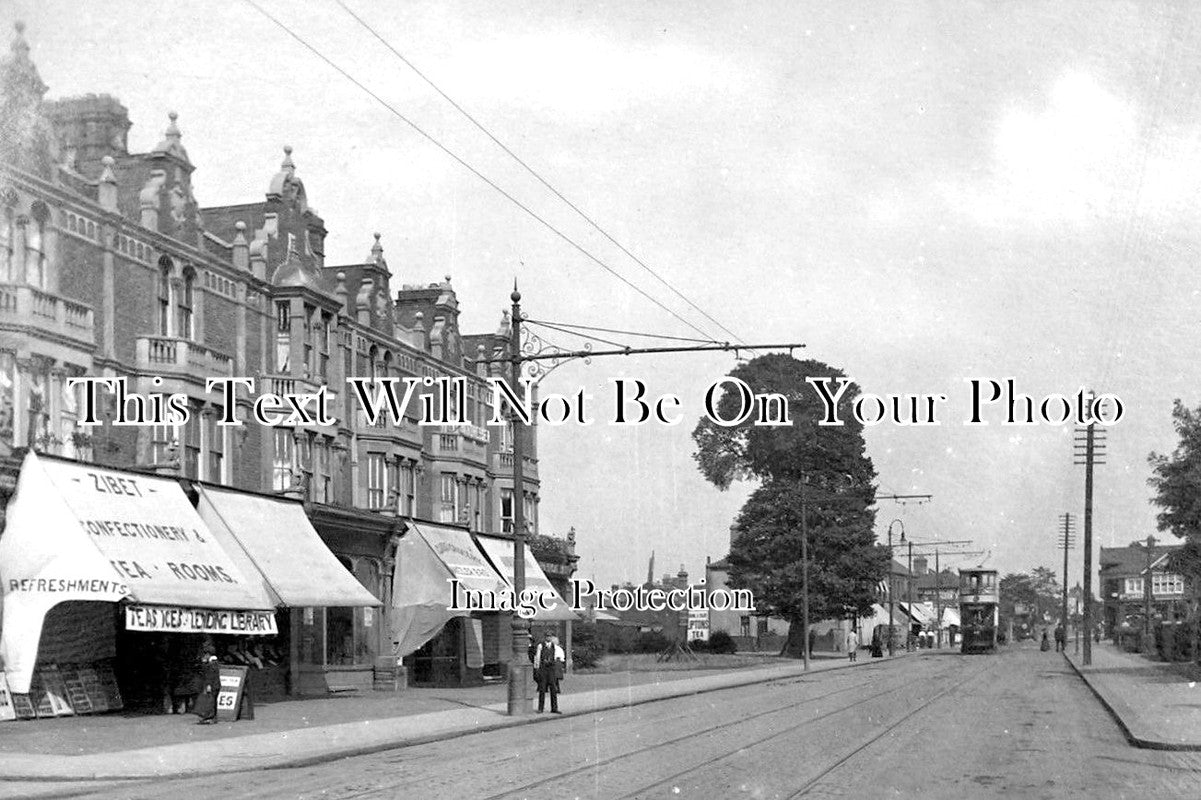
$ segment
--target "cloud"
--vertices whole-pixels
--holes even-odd
[[[1135,214],[1160,217],[1189,213],[1201,188],[1201,154],[1197,130],[1167,129],[1154,123],[1154,109],[1146,114],[1084,73],[1074,72],[1064,75],[1051,86],[1042,109],[1014,108],[1001,116],[996,126],[990,162],[974,179],[945,181],[940,187],[943,197],[960,212],[987,224],[1103,221]]]

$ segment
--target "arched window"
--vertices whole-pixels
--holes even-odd
[[[193,338],[193,304],[195,273],[190,267],[184,270],[182,288],[177,297],[177,317],[176,336],[189,340]]]
[[[159,261],[158,301],[159,313],[159,334],[163,336],[170,336],[171,288],[171,278],[173,270],[173,264],[170,258],[163,256]]]

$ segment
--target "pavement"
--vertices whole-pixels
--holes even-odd
[[[1185,662],[1171,663],[1151,659],[1141,654],[1124,652],[1109,641],[1093,644],[1091,665],[1086,667],[1070,641],[1065,657],[1119,724],[1130,743],[1138,747],[1161,750],[1201,751],[1201,672],[1195,664]]]
[[[504,683],[466,689],[409,689],[398,692],[366,692],[356,696],[290,700],[256,705],[255,720],[197,726],[193,715],[101,715],[0,723],[0,781],[72,781],[180,777],[302,766],[559,718],[550,714],[507,716]],[[568,675],[559,701],[564,716],[580,715],[717,690],[804,675],[801,662],[767,659],[771,666],[716,670],[636,672]],[[840,657],[818,655],[812,662],[812,672],[865,667],[882,662],[864,654],[856,663]]]

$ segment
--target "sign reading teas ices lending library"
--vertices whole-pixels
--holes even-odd
[[[0,656],[12,693],[28,693],[45,616],[52,607],[67,601],[133,602],[138,604],[235,611],[274,609],[275,604],[258,574],[247,575],[222,542],[206,526],[175,479],[133,474],[30,454],[24,459],[16,490],[8,506],[6,531],[0,539],[0,596],[3,612],[0,628]]]
[[[125,630],[152,632],[197,633],[241,635],[274,635],[278,633],[274,613],[269,611],[250,611],[186,608],[162,606],[126,605],[125,610]]]

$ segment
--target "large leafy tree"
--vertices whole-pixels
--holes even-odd
[[[1201,537],[1201,408],[1190,410],[1178,399],[1174,404],[1172,415],[1174,427],[1180,441],[1171,455],[1152,452],[1148,459],[1153,474],[1148,483],[1156,492],[1151,502],[1160,509],[1157,518],[1158,530],[1171,532],[1179,538]]]
[[[866,450],[862,427],[852,416],[850,407],[860,390],[851,382],[837,404],[842,425],[818,426],[825,410],[817,392],[804,378],[845,378],[840,370],[816,360],[801,360],[773,353],[740,365],[729,374],[745,382],[756,393],[776,393],[787,398],[789,426],[755,426],[753,418],[738,426],[723,428],[705,417],[693,431],[699,469],[709,481],[723,491],[736,480],[750,479],[762,482],[740,511],[730,555],[732,585],[753,591],[759,612],[790,620],[790,635],[784,651],[799,656],[802,646],[802,518],[809,533],[810,620],[869,613],[878,584],[887,575],[889,553],[874,543],[875,470]],[[734,418],[740,400],[729,386],[716,405],[723,418]]]
[[[1171,454],[1151,453],[1148,458],[1153,473],[1148,482],[1155,492],[1151,502],[1161,510],[1157,515],[1157,526],[1160,531],[1168,531],[1185,540],[1184,547],[1173,553],[1169,561],[1169,568],[1184,575],[1189,601],[1189,615],[1193,625],[1194,652],[1198,651],[1198,635],[1201,630],[1201,408],[1189,409],[1178,399],[1174,402],[1172,414],[1173,425],[1178,437],[1178,444]]]

